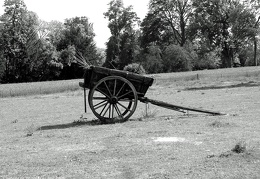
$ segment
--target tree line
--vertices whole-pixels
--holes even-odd
[[[149,10],[142,22],[131,6],[125,7],[122,0],[111,0],[108,5],[108,9],[103,16],[108,20],[108,24],[111,34],[106,44],[106,49],[97,49],[94,39],[95,35],[93,25],[87,17],[75,17],[67,19],[63,22],[54,21],[46,22],[39,19],[36,13],[28,10],[23,0],[4,0],[4,13],[0,17],[0,83],[9,83],[39,81],[82,78],[84,71],[77,62],[79,58],[89,64],[124,70],[130,67],[141,69],[147,73],[154,73],[223,68],[258,65],[259,61],[259,26],[260,22],[259,1],[219,0],[149,0]]]

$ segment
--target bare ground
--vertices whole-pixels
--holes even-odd
[[[144,117],[145,105],[140,102],[134,115],[130,120],[124,123],[104,125],[99,125],[95,120],[90,110],[80,118],[83,113],[83,95],[82,91],[50,95],[0,99],[0,178],[75,178],[134,179],[201,178],[209,179],[216,178],[260,178],[260,91],[259,86],[242,85],[229,88],[200,88],[196,82],[190,86],[198,89],[187,90],[173,85],[156,85],[151,87],[146,96],[150,98],[168,102],[173,104],[219,111],[228,114],[224,116],[212,116],[205,114],[192,112],[188,115],[150,105],[149,109],[152,114],[149,118]],[[240,153],[231,150],[241,141],[246,150]]]

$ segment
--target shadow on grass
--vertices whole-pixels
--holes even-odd
[[[187,88],[184,90],[203,90],[216,89],[231,88],[246,87],[251,87],[260,86],[260,83],[258,83],[250,81],[250,82],[245,83],[241,83],[232,85],[222,86],[209,86],[199,87]]]
[[[90,121],[75,121],[71,123],[64,124],[50,125],[42,126],[37,129],[37,131],[42,130],[46,130],[61,129],[65,129],[69,128],[76,127],[84,125],[88,125],[92,126],[97,125],[101,125],[103,124],[99,121],[97,120],[94,120]]]

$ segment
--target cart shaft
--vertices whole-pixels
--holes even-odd
[[[146,97],[141,97],[143,98],[139,98],[140,101],[146,103],[150,103],[154,105],[169,109],[174,110],[176,111],[185,113],[185,111],[183,110],[192,111],[203,113],[206,113],[214,115],[226,115],[224,114],[219,112],[207,110],[195,108],[185,107],[171,104],[161,101],[150,99]]]

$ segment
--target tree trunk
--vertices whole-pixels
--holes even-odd
[[[228,42],[224,42],[224,46],[222,52],[222,67],[225,68],[232,68],[233,66],[232,51],[230,49],[228,44],[226,43]]]

